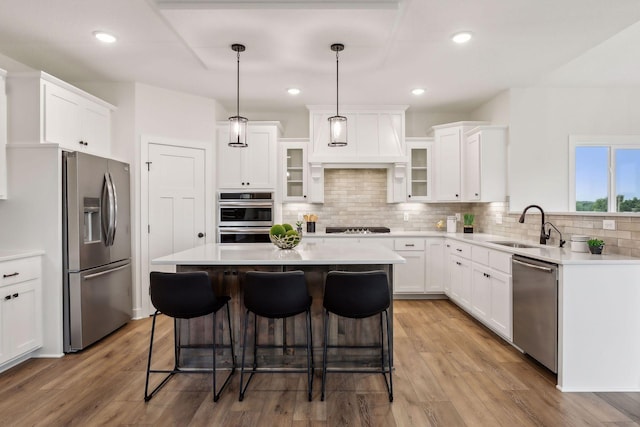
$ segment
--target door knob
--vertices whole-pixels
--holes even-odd
[[[199,232],[197,236],[200,238],[202,238],[206,235],[204,233],[200,232]]]

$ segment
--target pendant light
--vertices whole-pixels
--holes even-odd
[[[344,51],[344,45],[337,43],[331,45],[331,50],[336,52],[336,115],[328,118],[330,129],[330,141],[328,145],[331,147],[339,147],[347,145],[347,118],[339,115],[339,89],[338,82],[339,60],[339,52]]]
[[[248,119],[239,115],[239,72],[240,52],[245,51],[245,46],[241,44],[232,44],[231,49],[237,53],[237,106],[236,115],[229,118],[229,141],[228,145],[231,147],[236,147],[243,148],[248,146],[246,140]]]

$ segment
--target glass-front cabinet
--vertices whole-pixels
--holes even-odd
[[[283,201],[290,202],[303,202],[307,201],[307,178],[308,174],[307,153],[307,140],[294,140],[280,139],[282,167],[282,187]]]
[[[409,167],[407,173],[407,201],[428,201],[432,199],[432,162],[433,140],[430,138],[407,138],[406,141],[409,160]]]

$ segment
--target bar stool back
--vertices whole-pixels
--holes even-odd
[[[215,296],[208,274],[203,272],[190,272],[174,273],[150,272],[150,292],[151,300],[156,310],[153,315],[145,388],[145,401],[149,401],[168,381],[172,376],[178,373],[196,373],[211,372],[213,376],[213,400],[218,401],[220,394],[228,383],[236,368],[229,306],[230,296]],[[189,319],[204,316],[213,313],[212,344],[212,369],[194,369],[182,370],[179,366],[179,356],[180,346],[177,328],[177,319]],[[170,370],[151,369],[151,363],[153,348],[156,319],[159,312],[174,319],[174,367]],[[229,327],[229,339],[231,351],[231,370],[220,389],[216,390],[216,374],[217,370],[216,357],[217,346],[216,341],[216,315],[219,310],[226,305],[227,319]],[[149,381],[151,373],[162,373],[169,374],[149,393]]]
[[[253,271],[247,272],[243,283],[244,303],[246,309],[243,336],[243,347],[240,378],[240,389],[239,400],[242,401],[247,388],[255,373],[277,373],[306,372],[308,377],[308,400],[312,400],[313,365],[311,319],[310,310],[312,299],[308,291],[303,271],[275,272],[263,272]],[[307,369],[259,370],[257,360],[257,348],[262,347],[276,347],[272,345],[258,345],[257,317],[263,317],[273,319],[285,319],[302,313],[306,313],[306,335]],[[246,345],[250,313],[254,315],[253,365],[248,381],[244,383]],[[300,347],[294,344],[287,347]],[[287,322],[283,321],[283,329]],[[282,334],[286,336],[286,331]]]
[[[380,315],[380,358],[381,366],[379,370],[363,369],[332,369],[328,372],[337,372],[358,373],[371,372],[382,373],[389,395],[389,401],[393,402],[392,365],[393,356],[392,354],[391,333],[388,309],[390,305],[390,294],[388,280],[386,271],[354,272],[331,271],[326,276],[323,305],[324,309],[324,333],[322,387],[321,400],[324,400],[327,369],[327,347],[340,348],[341,346],[328,346],[330,313],[347,318],[359,319]],[[387,342],[387,359],[385,367],[383,315],[386,320]],[[362,346],[363,349],[371,346]]]

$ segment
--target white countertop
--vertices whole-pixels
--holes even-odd
[[[433,231],[397,231],[393,230],[389,233],[352,234],[336,233],[326,233],[322,232],[303,234],[303,238],[308,237],[324,238],[326,239],[342,237],[355,238],[371,238],[440,237],[482,246],[491,249],[524,256],[562,265],[595,264],[640,264],[640,258],[612,254],[608,254],[605,246],[603,255],[593,255],[589,253],[572,252],[568,241],[564,249],[556,246],[542,245],[503,236],[480,233],[452,233]],[[534,248],[513,248],[492,243],[492,241],[512,241],[534,246]]]
[[[295,249],[283,250],[270,243],[240,244],[236,245],[224,244],[208,244],[169,255],[152,260],[152,264],[179,265],[329,265],[333,264],[348,265],[398,264],[407,262],[403,258],[384,246],[376,244],[364,245],[356,243],[325,243],[307,242],[303,241]]]
[[[0,250],[0,262],[13,260],[25,258],[33,256],[40,256],[46,253],[42,250]]]

